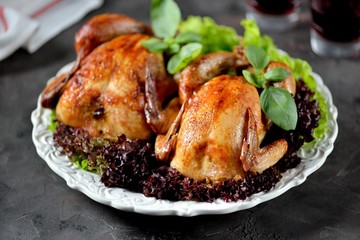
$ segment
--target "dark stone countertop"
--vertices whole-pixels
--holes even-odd
[[[293,56],[307,60],[316,72],[321,75],[333,95],[333,100],[339,111],[339,132],[334,149],[323,166],[313,174],[301,185],[290,190],[281,196],[250,209],[229,214],[212,216],[201,216],[185,218],[176,216],[156,217],[120,211],[93,201],[82,193],[69,188],[63,179],[53,172],[37,154],[31,139],[32,125],[30,121],[31,112],[35,109],[38,96],[48,80],[65,64],[74,60],[73,39],[75,33],[83,23],[93,15],[108,12],[124,13],[142,21],[148,22],[150,0],[136,0],[134,1],[108,1],[99,9],[90,13],[81,21],[60,34],[45,45],[34,54],[29,54],[24,50],[19,50],[7,59],[0,62],[0,170],[0,239],[157,239],[360,239],[360,151],[358,146],[360,142],[360,60],[337,60],[321,58],[311,51],[309,41],[309,22],[305,21],[294,29],[284,33],[268,33],[279,47]],[[188,1],[179,1],[183,15],[207,15],[212,17],[219,23],[229,25],[242,32],[239,22],[244,18],[244,10],[243,1],[235,0],[212,1],[206,0]]]

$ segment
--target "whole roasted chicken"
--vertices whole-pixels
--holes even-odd
[[[151,53],[140,44],[152,34],[150,27],[127,16],[114,14],[105,14],[94,17],[83,26],[76,35],[75,45],[77,52],[77,59],[71,71],[61,75],[48,84],[42,94],[42,105],[46,107],[56,107],[56,116],[58,120],[67,125],[77,128],[82,128],[88,131],[92,136],[112,139],[123,134],[132,139],[145,139],[150,137],[153,132],[167,131],[166,123],[171,123],[171,115],[176,116],[178,109],[175,101],[165,110],[163,109],[164,103],[176,90],[176,83],[166,72],[162,55]],[[153,85],[156,90],[150,94],[145,93],[145,81],[150,77],[154,80]],[[163,116],[166,110],[166,122]]]
[[[183,97],[183,104],[178,116],[167,134],[158,136],[155,149],[157,158],[165,161],[170,160],[170,165],[186,176],[198,180],[206,180],[213,182],[231,179],[242,179],[247,171],[260,173],[274,164],[281,159],[287,150],[288,145],[284,139],[278,140],[266,146],[259,148],[269,126],[269,122],[261,111],[259,94],[256,88],[250,84],[241,76],[222,75],[215,77],[213,76],[239,64],[234,53],[215,53],[206,55],[189,65],[182,73],[179,80],[179,87]],[[287,89],[291,93],[295,93],[295,80],[290,76],[277,86]],[[267,69],[279,66],[287,67],[280,63],[271,63]]]

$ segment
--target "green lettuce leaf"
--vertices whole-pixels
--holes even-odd
[[[55,110],[51,110],[50,117],[50,122],[48,128],[48,130],[52,132],[53,133],[54,133],[56,129],[59,124],[59,123],[56,118],[56,114]]]
[[[89,164],[88,160],[85,156],[74,154],[76,155],[73,155],[72,159],[73,163],[79,167],[80,168],[86,171],[93,172],[95,172],[94,169],[91,168]]]
[[[180,33],[194,33],[200,36],[201,38],[198,42],[203,45],[202,53],[218,52],[222,51],[226,51],[231,52],[234,46],[239,44],[239,38],[237,32],[233,28],[225,26],[219,25],[211,18],[209,17],[189,16],[186,20],[180,23],[179,29],[178,29]]]

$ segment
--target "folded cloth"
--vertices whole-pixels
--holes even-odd
[[[38,27],[39,24],[35,21],[34,21],[27,17],[20,14],[16,11],[10,8],[5,7],[0,5],[0,60],[4,59],[10,55],[16,50],[24,44],[28,40]]]
[[[3,0],[0,6],[0,60],[4,59],[20,47],[22,47],[28,50],[28,52],[33,53],[49,40],[59,33],[84,17],[88,12],[97,8],[103,4],[103,0],[18,0]]]

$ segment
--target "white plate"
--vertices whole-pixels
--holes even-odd
[[[111,206],[117,209],[131,212],[135,212],[150,215],[166,215],[193,216],[207,214],[224,214],[246,209],[253,207],[261,203],[272,199],[282,194],[291,188],[303,183],[309,175],[321,167],[333,149],[335,140],[338,134],[337,115],[337,109],[333,104],[331,94],[319,75],[312,73],[318,85],[318,89],[325,98],[329,108],[329,127],[324,139],[316,143],[314,147],[310,149],[301,149],[299,155],[302,159],[301,163],[295,168],[289,170],[284,173],[282,179],[278,182],[274,188],[267,192],[260,192],[242,201],[232,202],[225,202],[220,200],[210,203],[191,201],[179,201],[159,200],[152,197],[146,197],[142,194],[133,192],[120,188],[107,188],[100,181],[100,176],[96,174],[85,171],[79,168],[71,162],[54,147],[52,133],[47,129],[50,121],[50,110],[40,106],[40,97],[37,106],[37,107],[32,113],[31,118],[33,126],[32,138],[39,156],[44,159],[51,169],[60,176],[65,179],[68,186],[85,194],[92,199],[100,203]],[[58,72],[70,70],[71,64],[68,64]]]

